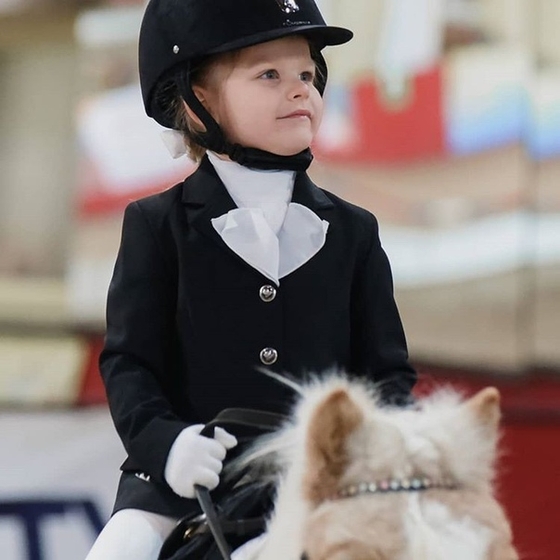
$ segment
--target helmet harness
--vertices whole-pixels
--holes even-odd
[[[322,96],[327,82],[327,65],[320,51],[326,45],[341,44],[351,39],[352,32],[343,28],[327,26],[313,0],[150,0],[143,19],[139,44],[139,64],[142,93],[147,114],[166,127],[175,129],[164,106],[153,96],[163,76],[171,76],[182,98],[205,126],[205,132],[195,132],[195,141],[206,149],[222,154],[242,165],[257,169],[306,171],[313,158],[310,148],[289,157],[229,142],[220,126],[195,95],[192,85],[193,68],[196,62],[209,55],[224,53],[291,35],[303,35],[313,44],[312,55],[318,69],[319,82],[317,86]]]

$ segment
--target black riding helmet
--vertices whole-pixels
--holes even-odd
[[[197,134],[197,141],[205,148],[228,155],[233,160],[250,167],[265,169],[287,169],[302,170],[307,168],[312,158],[310,149],[293,156],[281,156],[253,148],[234,145],[227,141],[220,127],[197,99],[191,87],[191,70],[207,56],[231,51],[295,34],[307,36],[313,46],[313,56],[324,79],[317,85],[322,94],[326,83],[326,64],[319,50],[328,45],[337,45],[349,41],[353,35],[349,29],[327,26],[314,0],[150,0],[143,18],[139,40],[139,68],[142,93],[146,113],[165,127],[174,128],[175,124],[155,93],[163,80],[174,79],[182,96],[206,127],[206,132]]]

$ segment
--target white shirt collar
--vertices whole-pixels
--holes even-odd
[[[239,208],[258,207],[262,209],[263,205],[278,204],[287,205],[291,200],[296,172],[283,170],[269,171],[251,169],[232,161],[220,159],[215,153],[208,151],[208,157],[233,200]]]

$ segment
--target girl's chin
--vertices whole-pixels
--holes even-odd
[[[308,146],[294,151],[274,151],[270,152],[273,153],[279,156],[287,157],[294,156],[300,153],[308,148]]]

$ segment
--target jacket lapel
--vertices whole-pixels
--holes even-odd
[[[292,198],[292,202],[300,204],[308,208],[317,214],[320,218],[328,220],[328,213],[323,212],[334,208],[334,204],[322,190],[314,184],[306,173],[298,173],[295,180]]]

